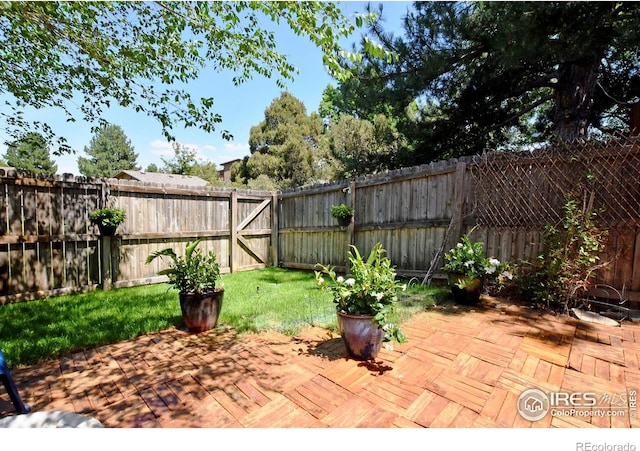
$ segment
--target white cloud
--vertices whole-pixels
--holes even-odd
[[[175,155],[173,143],[157,139],[148,144],[151,148],[150,152],[151,154],[163,156],[167,156],[171,157]],[[209,158],[205,155],[203,153],[202,149],[197,144],[193,144],[177,142],[180,146],[195,151],[196,155],[196,159],[201,160],[209,161]]]
[[[216,163],[220,165],[223,163],[237,159],[241,159],[250,153],[248,144],[225,143],[222,150],[217,152],[215,158]]]
[[[198,146],[190,146],[198,151],[198,159],[206,161],[213,161],[221,167],[220,165],[225,162],[241,158],[249,154],[249,144],[242,144],[225,142],[221,148],[212,144],[206,144],[200,147]]]
[[[154,155],[173,155],[174,151],[171,143],[164,140],[158,140],[160,139],[152,141],[153,142],[149,143],[150,149],[150,153]]]
[[[234,153],[248,153],[249,151],[249,144],[243,143],[245,144],[235,143],[226,143],[224,147],[226,151]]]
[[[214,162],[218,165],[231,160],[240,159],[249,154],[249,145],[237,143],[227,142],[223,144],[222,148],[213,144],[203,144],[203,145],[183,143],[179,142],[180,145],[195,151],[197,160],[207,162]],[[156,157],[171,158],[175,155],[172,143],[159,139],[149,142],[147,155],[152,155]]]

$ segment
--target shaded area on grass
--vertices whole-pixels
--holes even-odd
[[[175,293],[170,293],[164,285],[117,289],[109,291],[98,291],[6,305],[0,307],[0,345],[6,354],[8,363],[13,366],[31,364],[44,360],[57,357],[70,352],[129,339],[153,331],[162,330],[179,324],[182,320],[179,304],[176,303]]]
[[[115,289],[110,291],[97,290],[90,292],[0,306],[0,344],[10,366],[30,365],[44,360],[56,358],[77,351],[117,342],[175,327],[184,327],[177,292],[165,284]],[[238,333],[274,331],[293,336],[306,327],[318,327],[337,332],[337,320],[331,295],[317,286],[313,272],[270,267],[262,269],[224,275],[222,279],[225,289],[224,301],[218,323],[220,327],[232,328]],[[412,315],[440,302],[448,291],[442,288],[412,285],[399,296],[398,310],[394,313],[393,321],[400,324],[409,319]]]

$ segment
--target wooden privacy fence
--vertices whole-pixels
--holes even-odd
[[[422,278],[432,270],[436,278],[445,276],[439,271],[444,263],[442,253],[455,245],[461,235],[473,229],[472,239],[484,242],[487,254],[503,261],[531,261],[543,251],[543,231],[546,224],[557,225],[562,218],[566,196],[571,195],[579,201],[585,199],[601,210],[599,226],[610,230],[607,251],[601,258],[612,263],[599,271],[597,282],[632,291],[640,291],[640,148],[636,138],[615,136],[599,141],[587,141],[516,153],[494,152],[481,156],[435,163],[341,182],[282,192],[279,196],[279,258],[283,267],[312,269],[316,263],[330,264],[344,270],[349,243],[364,252],[380,241],[400,274]],[[350,227],[340,228],[330,213],[330,207],[343,202],[355,208],[354,218]]]
[[[582,206],[591,206],[598,211],[597,226],[609,231],[608,243],[600,261],[611,263],[598,271],[598,282],[634,292],[640,291],[640,142],[638,138],[616,135],[600,140],[587,140],[563,145],[559,144],[527,152],[487,154],[469,166],[469,191],[465,211],[465,226],[479,225],[474,237],[487,243],[487,250],[503,260],[533,260],[542,250],[542,232],[546,224],[558,225],[563,219],[563,208],[568,198],[574,199]]]
[[[151,264],[145,264],[146,257],[155,250],[170,247],[182,256],[186,243],[200,237],[203,241],[199,246],[205,253],[212,249],[217,256],[222,272],[232,272],[264,267],[273,261],[273,233],[277,230],[272,225],[275,193],[239,191],[233,189],[156,186],[121,180],[109,180],[111,206],[125,209],[128,213],[127,220],[119,227],[117,236],[111,242],[111,258],[112,278],[116,287],[158,282],[166,278],[154,276],[158,270],[165,267],[168,262],[158,258]]]
[[[441,278],[442,253],[455,245],[461,235],[472,230],[472,239],[484,242],[487,254],[505,261],[534,260],[543,250],[543,226],[561,221],[566,195],[590,202],[602,211],[599,225],[609,230],[609,242],[601,260],[612,263],[598,272],[598,282],[635,293],[640,289],[640,148],[637,139],[618,136],[599,141],[589,141],[516,153],[496,152],[476,157],[462,158],[343,181],[274,193],[203,187],[163,186],[123,180],[91,180],[60,175],[52,179],[22,178],[0,172],[0,303],[72,291],[146,284],[162,281],[155,273],[167,263],[160,260],[145,265],[146,256],[157,249],[172,247],[180,253],[188,241],[201,237],[203,251],[214,250],[224,273],[277,264],[287,268],[315,269],[317,262],[346,269],[349,245],[354,244],[364,254],[380,241],[400,274],[423,280],[428,273]],[[105,206],[124,208],[128,215],[114,238],[100,238],[87,219],[90,211]],[[342,228],[331,215],[331,206],[343,203],[356,208],[352,223]]]
[[[169,262],[158,259],[150,264],[145,264],[146,257],[155,250],[171,246],[181,255],[186,243],[196,238],[202,238],[201,249],[206,252],[212,250],[216,253],[222,273],[263,267],[277,261],[275,239],[274,193],[245,191],[205,187],[196,189],[183,186],[163,186],[125,180],[97,180],[65,175],[47,179],[18,178],[15,174],[0,173],[2,196],[0,211],[0,303],[92,289],[98,286],[106,288],[155,283],[166,279],[155,274]],[[98,237],[97,228],[88,221],[90,211],[107,206],[126,209],[127,219],[119,226],[116,237]]]
[[[313,269],[317,263],[330,264],[343,271],[346,267],[349,245],[353,244],[363,252],[367,252],[378,242],[382,243],[398,272],[405,275],[423,277],[441,248],[446,236],[458,238],[462,230],[462,219],[467,171],[466,167],[471,158],[442,162],[308,188],[289,190],[279,194],[279,256],[281,265],[290,268]],[[342,203],[355,208],[354,218],[348,227],[340,227],[336,219],[331,216],[331,206]]]
[[[1,181],[0,212],[0,299],[3,304],[20,297],[39,297],[52,293],[62,293],[80,287],[91,287],[99,282],[98,239],[88,225],[88,213],[103,203],[105,198],[104,185],[89,183],[82,179],[76,179],[72,176],[60,176],[53,179],[18,178],[14,172],[7,174],[0,170]]]

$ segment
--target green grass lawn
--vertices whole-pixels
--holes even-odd
[[[32,364],[80,350],[121,341],[145,334],[183,325],[177,292],[164,284],[92,292],[0,306],[0,344],[9,365],[13,367]],[[218,324],[232,327],[241,333],[271,331],[294,335],[305,326],[324,327],[335,331],[337,327],[335,311],[330,294],[318,288],[312,272],[298,271],[270,267],[263,269],[224,275],[225,296]],[[414,314],[443,299],[449,290],[412,284],[406,293],[402,293],[394,321],[401,324]]]

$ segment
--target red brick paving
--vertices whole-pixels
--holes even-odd
[[[486,297],[480,307],[429,311],[415,316],[403,326],[409,342],[381,352],[375,362],[361,362],[347,358],[340,338],[320,328],[309,329],[294,338],[278,334],[240,335],[222,327],[202,334],[191,334],[175,329],[113,345],[105,346],[29,367],[11,370],[23,397],[34,411],[57,410],[73,411],[94,417],[110,428],[191,428],[198,427],[229,428],[354,428],[358,427],[399,428],[432,427],[444,428],[581,427],[618,428],[639,427],[640,421],[626,413],[620,417],[553,417],[549,415],[534,424],[521,417],[515,408],[518,397],[524,389],[539,388],[548,392],[566,391],[571,392],[596,391],[600,406],[611,407],[640,387],[640,325],[626,322],[620,327],[609,327],[546,314]],[[6,393],[0,391],[0,417],[15,415]]]

